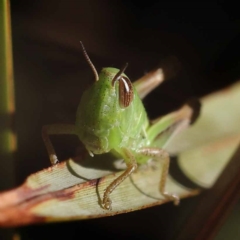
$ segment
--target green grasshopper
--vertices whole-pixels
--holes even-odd
[[[47,125],[42,128],[42,136],[49,155],[50,161],[53,165],[59,162],[49,136],[53,134],[74,134],[78,136],[88,152],[92,157],[96,154],[101,154],[110,152],[119,157],[123,158],[126,164],[126,170],[118,177],[106,188],[102,201],[102,206],[104,209],[111,210],[111,203],[110,195],[119,184],[120,184],[136,170],[138,165],[145,164],[151,159],[160,160],[163,162],[159,188],[160,192],[165,198],[173,201],[175,205],[178,205],[180,200],[176,194],[165,191],[165,185],[170,161],[169,154],[163,149],[174,135],[190,123],[194,114],[192,107],[186,104],[179,110],[150,122],[142,102],[141,98],[143,98],[158,85],[163,81],[163,73],[161,69],[146,75],[132,84],[128,77],[124,74],[127,64],[120,70],[115,68],[103,68],[99,75],[91,61],[82,43],[81,43],[84,55],[87,61],[92,69],[95,76],[95,82],[83,94],[77,112],[76,121],[75,125],[61,124]]]

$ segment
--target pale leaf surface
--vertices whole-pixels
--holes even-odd
[[[108,211],[103,209],[100,203],[105,189],[121,172],[117,171],[113,157],[110,155],[103,155],[92,158],[87,155],[78,159],[70,159],[55,166],[46,169],[31,175],[27,178],[24,184],[17,188],[0,194],[0,226],[15,226],[40,222],[61,221],[76,219],[81,219],[94,218],[113,215],[137,210],[167,202],[161,195],[158,190],[161,169],[161,165],[158,161],[152,166],[139,168],[137,172],[133,173],[131,177],[124,181],[111,195],[113,211]],[[200,118],[193,127],[176,137],[176,139],[170,143],[168,147],[171,152],[178,153],[180,164],[188,175],[206,187],[210,187],[229,160],[237,147],[240,139],[239,121],[240,117],[239,109],[235,101],[240,102],[240,85],[239,83],[225,90],[211,95],[202,99],[203,107],[202,113]],[[177,193],[181,198],[195,195],[199,192],[197,189],[191,190],[180,185],[169,176],[166,188],[169,192]],[[206,164],[207,164],[208,173],[206,173]],[[224,108],[225,114],[222,113]]]

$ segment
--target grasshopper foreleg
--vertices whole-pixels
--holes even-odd
[[[111,210],[111,202],[110,195],[118,185],[119,185],[129,176],[137,169],[137,164],[134,156],[129,150],[125,149],[123,149],[124,153],[125,157],[126,155],[125,160],[127,165],[127,169],[117,178],[107,187],[104,193],[102,204],[103,208],[107,210]]]
[[[48,153],[50,160],[51,164],[54,165],[60,162],[57,157],[57,156],[51,141],[49,135],[70,134],[68,135],[75,134],[76,134],[75,125],[67,124],[54,124],[52,125],[47,125],[43,126],[42,131],[42,137]]]

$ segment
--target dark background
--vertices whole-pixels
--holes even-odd
[[[149,116],[153,118],[166,113],[180,106],[183,102],[192,97],[200,97],[230,84],[239,78],[239,59],[240,25],[239,8],[226,1],[197,2],[169,1],[114,1],[107,0],[72,1],[56,0],[26,1],[11,0],[12,16],[13,44],[17,115],[16,116],[16,127],[18,135],[18,148],[16,168],[16,185],[21,184],[28,175],[49,166],[49,161],[41,137],[41,127],[46,124],[57,123],[74,123],[76,109],[82,93],[93,79],[93,74],[82,55],[79,40],[83,41],[90,57],[98,70],[102,68],[111,66],[119,68],[126,62],[130,62],[126,73],[133,81],[148,71],[160,66],[162,60],[169,56],[176,56],[181,63],[181,70],[176,77],[166,82],[146,98],[145,103]],[[101,219],[25,227],[17,229],[22,233],[22,239],[40,239],[65,238],[72,239],[76,238],[133,239],[174,239],[188,215],[199,201],[197,197],[181,201],[180,207],[174,207],[171,203],[161,206],[136,212]],[[74,155],[76,147],[80,144],[75,139],[63,137],[56,137],[55,142],[61,160]]]

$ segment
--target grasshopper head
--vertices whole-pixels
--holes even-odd
[[[95,83],[87,89],[83,94],[78,108],[76,122],[76,128],[80,139],[91,154],[99,154],[108,152],[112,149],[118,147],[123,137],[121,127],[121,119],[124,115],[124,111],[129,108],[133,100],[134,93],[132,84],[128,77],[124,74],[127,64],[120,70],[115,68],[103,68],[98,77],[98,74],[94,66],[91,62],[83,46],[84,55],[92,69],[95,76]]]
[[[134,96],[132,83],[129,79],[123,72],[125,70],[126,66],[121,70],[114,68],[103,68],[99,75],[99,79],[90,87],[84,92],[79,105],[77,113],[76,126],[80,140],[81,140],[89,152],[93,154],[100,154],[108,152],[119,145],[122,139],[122,135],[118,133],[121,129],[121,116],[124,112],[130,106]]]

